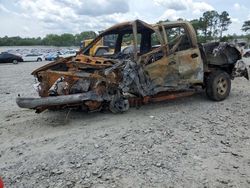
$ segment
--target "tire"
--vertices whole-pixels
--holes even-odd
[[[39,58],[38,57],[37,62],[41,62],[42,60],[43,59]]]
[[[216,72],[212,72],[207,78],[206,83],[206,94],[208,98],[214,101],[222,101],[226,99],[229,95],[231,90],[231,81],[230,77],[227,72],[221,71],[214,71]]]
[[[15,58],[12,62],[14,64],[18,64],[18,62]]]

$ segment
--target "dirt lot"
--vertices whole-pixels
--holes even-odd
[[[219,103],[208,101],[203,93],[197,94],[191,97],[163,103],[144,106],[139,109],[130,109],[127,113],[115,115],[108,112],[87,114],[85,113],[72,111],[66,120],[67,111],[56,112],[52,111],[47,111],[41,114],[36,114],[31,110],[19,109],[14,102],[18,94],[22,96],[37,96],[32,86],[34,79],[29,72],[45,63],[35,63],[5,64],[0,65],[0,173],[7,187],[120,187],[250,187],[250,82],[243,79],[238,79],[233,82],[231,96],[226,100]]]

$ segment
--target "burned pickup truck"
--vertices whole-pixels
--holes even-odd
[[[116,25],[106,30],[95,39],[87,46],[79,51],[75,57],[63,58],[39,68],[32,73],[37,79],[37,90],[41,98],[24,98],[18,97],[16,101],[19,107],[24,108],[35,109],[38,113],[48,109],[57,109],[72,108],[90,111],[98,111],[104,109],[108,109],[115,113],[127,111],[130,106],[138,106],[152,102],[157,102],[169,99],[191,95],[199,89],[204,89],[209,99],[216,101],[221,101],[227,98],[230,92],[232,79],[243,76],[248,79],[248,68],[241,60],[241,55],[237,48],[226,43],[210,43],[202,45],[197,42],[196,34],[191,24],[183,21],[162,23],[154,25],[151,25],[139,20],[131,22],[127,22]],[[104,50],[96,54],[90,53],[93,47],[102,40],[107,37],[114,40],[112,47],[105,46]]]

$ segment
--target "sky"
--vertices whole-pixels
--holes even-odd
[[[179,18],[183,18],[189,20],[201,17],[204,11],[216,10],[220,13],[223,11],[227,11],[231,17],[232,23],[225,34],[240,34],[242,33],[241,29],[243,22],[250,19],[250,11],[249,0],[0,0],[0,37],[7,36],[36,37],[43,37],[51,33],[55,34],[70,33],[75,34],[84,31],[88,31],[92,30],[96,32],[107,28],[117,23],[131,20],[140,19],[149,23],[155,23],[160,20],[175,20]]]

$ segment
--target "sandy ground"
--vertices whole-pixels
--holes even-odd
[[[193,96],[163,103],[147,105],[137,109],[130,109],[127,113],[115,115],[109,112],[88,114],[81,112],[71,112],[66,120],[67,111],[54,112],[49,110],[41,114],[35,114],[33,110],[19,109],[14,102],[18,94],[22,96],[37,96],[32,86],[34,78],[30,75],[30,71],[46,63],[30,62],[32,63],[21,63],[17,65],[9,64],[0,64],[0,175],[3,179],[7,187],[91,187],[209,187],[250,187],[250,82],[243,79],[237,79],[233,82],[231,95],[227,100],[218,103],[207,100],[205,94],[197,94]]]

